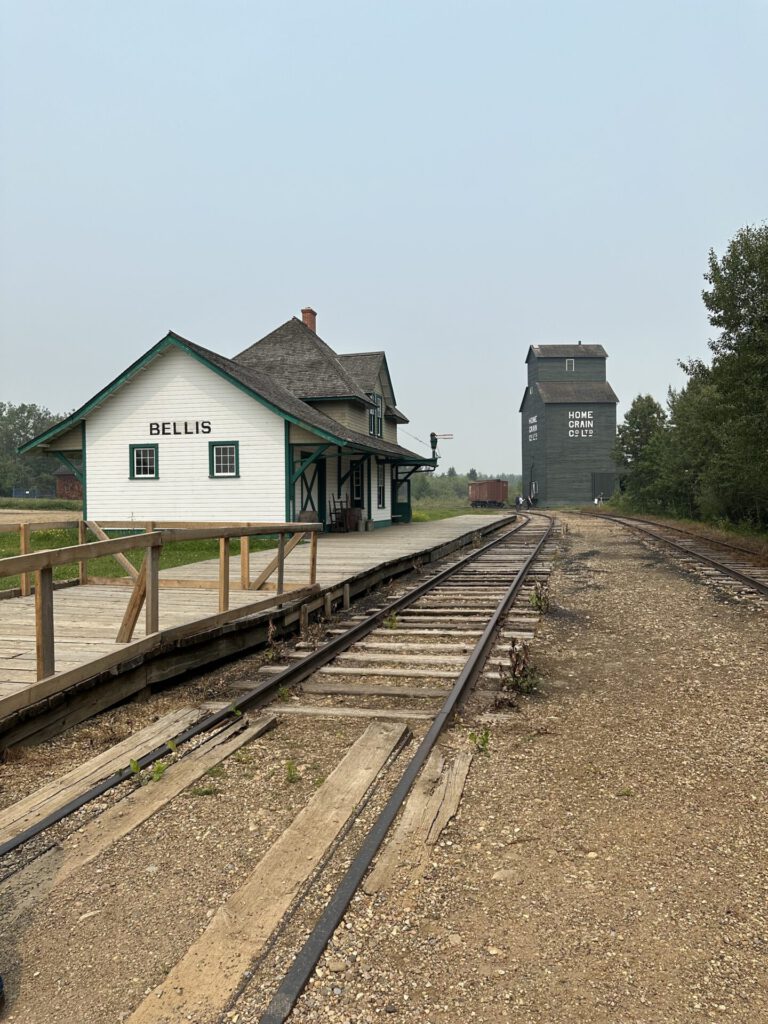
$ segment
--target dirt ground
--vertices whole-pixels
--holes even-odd
[[[80,514],[73,510],[60,510],[52,509],[46,510],[0,509],[0,525],[10,525],[22,522],[53,522],[74,521],[78,519]]]
[[[766,805],[768,661],[767,602],[741,599],[698,578],[624,530],[602,521],[565,516],[569,529],[551,582],[552,605],[533,648],[540,693],[519,699],[519,710],[486,719],[466,712],[444,742],[457,749],[486,726],[491,730],[488,752],[476,751],[459,815],[443,833],[430,868],[419,883],[402,873],[393,892],[357,896],[292,1019],[297,1023],[373,1024],[387,1019],[440,1024],[515,1021],[524,1024],[686,1024],[700,1020],[768,1024],[768,871]],[[4,1019],[25,1024],[84,1024],[119,1021],[167,971],[303,804],[359,732],[350,723],[289,722],[210,781],[214,794],[178,800],[93,864],[86,878],[75,876],[1,938],[0,957],[20,997]],[[253,981],[226,1020],[246,1024],[258,1021],[266,1002],[385,795],[383,790],[362,813],[318,889],[302,904],[272,949],[255,965]],[[218,686],[213,674],[193,685],[210,696]],[[296,764],[298,781],[286,782],[287,762]]]
[[[396,897],[357,898],[315,982],[301,999],[294,1021],[372,1022],[384,1018],[451,1024],[466,1022],[673,1024],[712,1020],[757,1024],[768,1021],[768,832],[766,813],[768,638],[765,603],[739,601],[690,575],[619,527],[574,517],[552,588],[555,603],[535,643],[535,660],[542,677],[541,696],[525,700],[519,715],[492,726],[489,754],[476,756],[459,816],[444,834],[430,873],[418,887],[401,878]],[[259,1020],[245,1012],[242,1022]]]

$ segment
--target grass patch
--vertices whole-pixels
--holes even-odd
[[[4,497],[0,499],[0,509],[25,510],[70,510],[80,513],[82,509],[82,502],[78,500],[70,500],[53,498],[47,499],[31,499]]]
[[[487,727],[480,732],[470,731],[468,734],[468,738],[478,752],[483,753],[489,753],[490,747],[490,732]]]
[[[418,502],[413,502],[412,522],[426,522],[466,515],[485,515],[496,512],[513,512],[515,509],[501,509],[473,508],[469,505],[452,506],[435,504],[428,502]]]
[[[218,794],[218,789],[214,786],[195,786],[188,791],[188,795],[191,796],[198,797],[213,796]]]
[[[219,558],[218,539],[179,541],[165,544],[161,550],[160,569],[168,569],[195,562]],[[79,542],[77,530],[54,529],[33,531],[30,538],[31,551],[38,551],[75,545]],[[124,577],[128,574],[112,556],[89,560],[88,569],[90,576],[111,578]],[[0,533],[0,559],[20,554],[18,532]],[[250,551],[256,551],[277,548],[277,538],[268,536],[250,538]],[[76,579],[78,575],[78,564],[54,567],[54,579],[58,581]],[[145,553],[141,550],[125,551],[125,557],[138,569]],[[0,578],[0,590],[20,587],[19,576]],[[240,553],[240,540],[234,540],[229,544],[232,557]],[[90,542],[98,539],[89,532],[86,539]],[[109,536],[119,536],[117,532]]]

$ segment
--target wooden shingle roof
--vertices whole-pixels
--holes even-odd
[[[526,363],[532,354],[538,358],[607,358],[607,354],[602,345],[596,344],[587,345],[579,344],[543,344],[545,345],[530,345]]]
[[[338,358],[344,367],[366,392],[373,392],[378,391],[378,382],[382,365],[385,361],[385,355],[383,351],[377,352],[345,353],[339,353]]]
[[[546,381],[531,385],[537,388],[540,396],[546,404],[597,403],[618,403],[618,398],[608,382],[594,381],[576,381],[570,382]]]
[[[104,402],[169,347],[179,348],[236,384],[252,396],[296,424],[316,433],[323,439],[340,445],[388,457],[427,461],[409,450],[378,438],[353,431],[309,405],[272,378],[270,374],[251,369],[188,340],[172,331],[86,403],[61,421],[19,447],[20,454],[42,445],[86,419],[90,412]]]
[[[249,370],[267,374],[277,383],[304,401],[338,399],[352,399],[368,406],[372,404],[365,391],[331,348],[313,331],[294,316],[276,329],[235,356],[233,361]]]

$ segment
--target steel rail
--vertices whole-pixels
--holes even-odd
[[[520,523],[484,544],[404,595],[394,600],[341,635],[332,639],[302,660],[256,685],[230,706],[209,715],[153,749],[137,760],[138,769],[142,770],[202,733],[217,727],[261,700],[271,691],[300,682],[372,631],[386,618],[409,605],[487,551],[499,545],[531,521],[525,516]],[[134,767],[126,767],[101,781],[42,819],[0,845],[0,858],[11,852],[115,787],[136,775]]]
[[[584,514],[613,521],[622,521],[643,523],[663,529],[670,530],[701,541],[705,543],[744,553],[758,559],[763,559],[762,555],[750,548],[710,537],[667,523],[663,523],[641,517],[615,514],[609,514],[590,512],[580,512],[576,514]]]
[[[445,702],[403,773],[400,780],[371,828],[320,918],[282,980],[259,1024],[284,1024],[308,982],[322,954],[341,920],[434,745],[461,697],[480,674],[506,614],[523,584],[530,568],[551,534],[554,522],[550,517],[544,516],[550,521],[546,531],[521,568],[491,617],[480,639],[470,655]]]
[[[672,547],[689,556],[705,563],[751,588],[763,594],[768,596],[768,585],[761,583],[748,575],[738,570],[730,568],[713,558],[693,550],[678,542],[662,536],[643,526],[639,525],[629,517],[622,517],[591,513],[587,513],[599,518],[607,520],[637,531]],[[654,524],[663,529],[668,528],[659,524]],[[707,543],[705,539],[701,538],[702,542]],[[739,548],[735,550],[743,550]]]

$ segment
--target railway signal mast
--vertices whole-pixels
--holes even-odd
[[[433,458],[439,458],[440,456],[438,450],[438,439],[453,439],[454,435],[451,433],[445,433],[439,434],[431,431],[430,436],[430,444]]]

